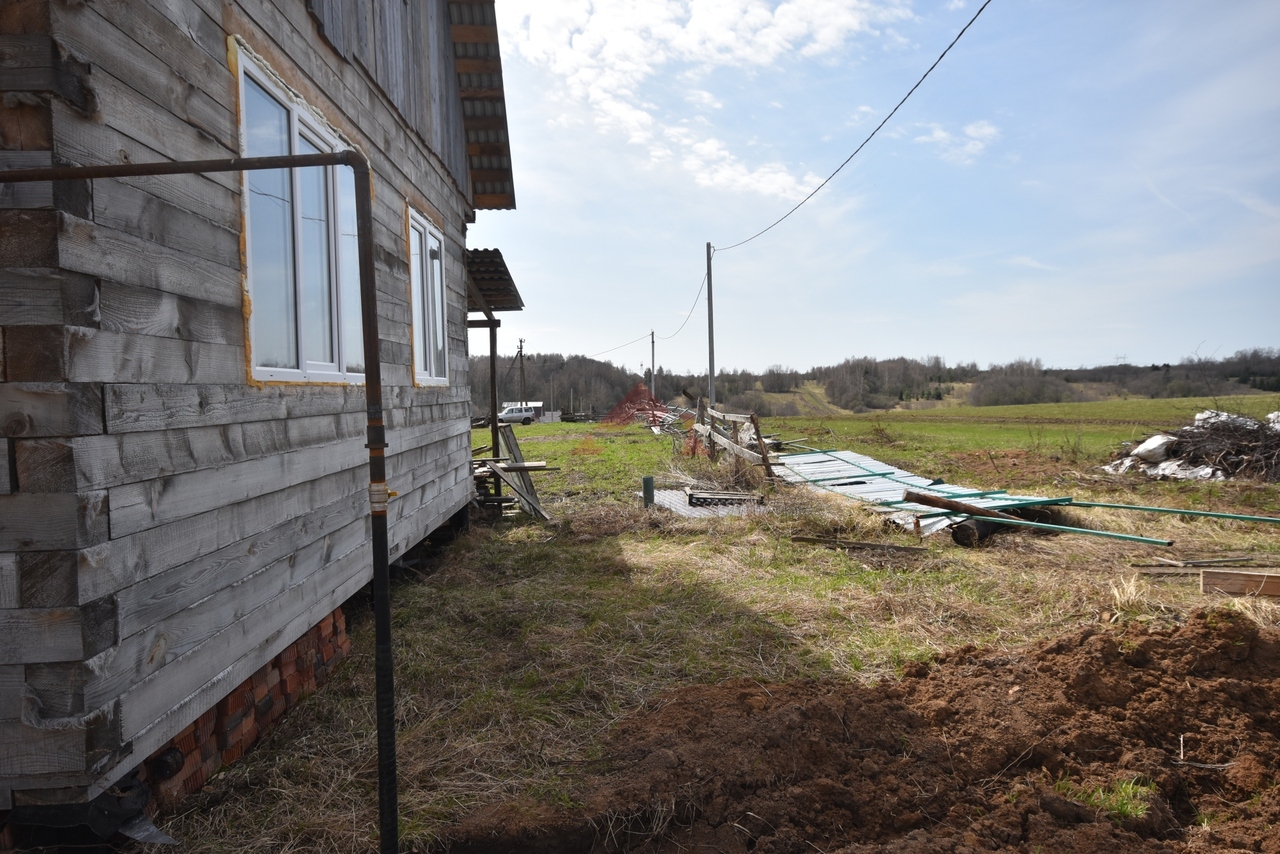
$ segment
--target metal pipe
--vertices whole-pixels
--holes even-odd
[[[1001,518],[989,520],[1001,525],[1008,525],[1053,531],[1061,533],[1083,534],[1159,546],[1172,546],[1174,541],[1111,532],[1034,522],[1018,519],[1009,519]],[[979,518],[970,515],[969,518]]]
[[[362,323],[364,343],[366,403],[375,624],[375,700],[377,719],[380,850],[383,854],[398,853],[398,819],[395,746],[393,663],[391,637],[387,505],[390,495],[386,484],[385,454],[386,450],[372,229],[372,177],[368,161],[355,150],[317,154],[97,166],[78,166],[0,171],[0,184],[66,180],[187,174],[346,165],[354,170]]]
[[[1072,498],[1070,503],[1075,506],[1110,509],[1133,510],[1147,512],[1225,519],[1240,521],[1280,524],[1280,518],[1274,517],[1248,515],[1147,506],[1085,501],[1078,501]]]

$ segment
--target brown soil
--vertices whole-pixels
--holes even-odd
[[[618,726],[609,743],[609,756],[573,808],[510,803],[474,814],[452,835],[453,852],[828,852],[1111,852],[1280,851],[1280,636],[1230,612],[1196,613],[1185,625],[1157,627],[1140,623],[1104,632],[1089,628],[1009,655],[962,649],[926,665],[912,665],[902,680],[864,687],[831,681],[767,684],[744,680],[678,691]],[[1151,785],[1145,817],[1122,819],[1085,803],[1089,791],[1134,779]]]

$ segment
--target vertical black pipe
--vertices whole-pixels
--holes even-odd
[[[398,797],[396,765],[395,708],[389,569],[387,504],[389,497],[386,481],[385,452],[386,448],[379,347],[376,285],[374,273],[371,171],[368,164],[362,160],[350,163],[354,171],[357,220],[367,416],[367,447],[369,451],[370,500],[375,626],[375,696],[378,756],[379,832],[381,854],[398,854]]]

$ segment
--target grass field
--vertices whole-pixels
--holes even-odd
[[[1077,509],[1067,515],[1071,523],[1174,539],[1172,550],[1072,535],[1002,534],[976,550],[958,549],[943,535],[919,543],[859,505],[833,496],[764,484],[758,470],[673,455],[673,439],[633,426],[558,424],[515,428],[526,459],[544,459],[560,470],[535,476],[552,524],[535,524],[522,516],[480,525],[400,578],[394,591],[403,830],[406,850],[430,850],[458,819],[480,806],[523,796],[549,804],[573,802],[613,723],[683,686],[742,676],[763,681],[800,678],[893,679],[903,665],[964,644],[1008,648],[1085,624],[1128,620],[1177,621],[1192,608],[1224,602],[1271,624],[1280,624],[1280,608],[1267,602],[1201,596],[1194,576],[1146,576],[1133,566],[1164,557],[1249,554],[1265,564],[1280,564],[1280,526]],[[1249,483],[1156,483],[1097,470],[1117,444],[1187,420],[1205,401],[1118,401],[1053,407],[955,408],[827,418],[771,418],[764,429],[820,447],[853,449],[950,482],[1086,498],[1256,513],[1280,511],[1280,486]],[[204,851],[365,851],[376,827],[371,623],[361,602],[349,605],[355,652],[324,688],[296,709],[262,747],[211,781],[208,791],[164,827]],[[765,489],[770,512],[746,518],[687,520],[639,507],[640,478],[648,473],[670,483],[733,483]],[[852,554],[793,542],[795,534],[924,546],[921,555]],[[1280,407],[1275,396],[1217,404],[1258,414]],[[475,431],[475,445],[487,444],[487,431]]]

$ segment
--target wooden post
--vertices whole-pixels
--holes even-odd
[[[751,422],[756,433],[762,464],[765,470],[766,476],[772,478],[774,474],[768,455],[768,451],[767,444],[762,433],[758,417],[754,412],[751,415]]]
[[[497,380],[496,358],[497,336],[497,322],[492,320],[489,329],[490,353],[489,367],[490,371],[490,398],[491,454],[496,457],[501,455],[499,440]],[[493,479],[493,495],[501,497],[501,479],[496,476]]]

